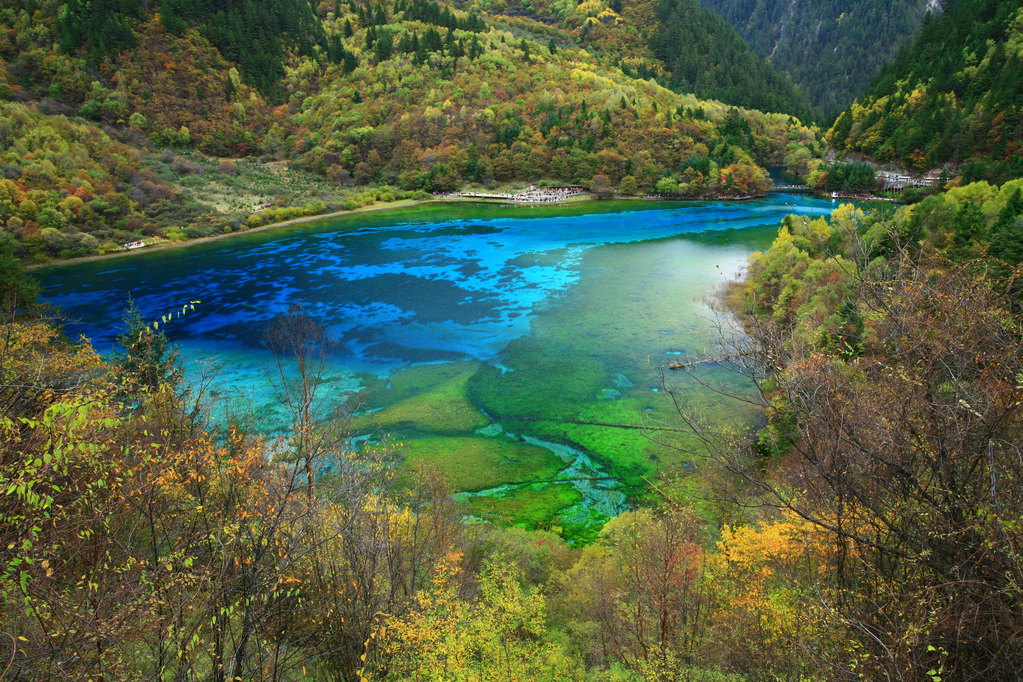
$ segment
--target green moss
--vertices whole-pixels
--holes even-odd
[[[561,422],[535,422],[530,425],[532,432],[542,439],[563,443],[586,452],[601,466],[608,475],[621,479],[625,485],[625,492],[631,496],[647,486],[644,477],[650,480],[656,473],[656,463],[648,457],[647,448],[653,444],[642,431],[583,425]]]
[[[370,404],[386,406],[376,412],[358,417],[353,421],[353,429],[360,432],[371,430],[393,431],[409,429],[422,432],[455,434],[471,432],[488,424],[489,420],[469,402],[466,396],[466,383],[477,367],[474,363],[445,363],[445,364],[410,367],[393,373],[388,386],[379,381],[365,390],[361,398]]]
[[[497,524],[518,526],[529,529],[549,529],[557,531],[561,530],[559,514],[581,502],[582,498],[579,492],[568,483],[557,485],[518,487],[500,496],[481,496],[469,498],[462,503],[467,513]]]
[[[576,413],[580,402],[593,399],[608,383],[606,370],[602,362],[585,354],[567,356],[550,352],[550,348],[532,338],[523,338],[512,342],[505,351],[506,364],[515,368],[514,372],[503,373],[492,367],[486,367],[472,377],[469,386],[469,394],[473,401],[489,414],[499,419],[505,416],[536,418],[569,418]]]
[[[511,372],[483,366],[472,378],[468,385],[470,399],[509,431],[569,445],[588,453],[608,474],[623,480],[623,490],[633,499],[639,499],[651,481],[665,472],[686,471],[701,442],[683,430],[674,405],[665,393],[659,373],[682,356],[701,356],[720,352],[721,334],[704,318],[711,314],[697,298],[722,278],[710,260],[720,258],[718,242],[729,245],[738,233],[728,232],[727,238],[716,235],[705,238],[716,246],[712,250],[697,243],[666,240],[636,244],[615,244],[587,250],[585,276],[533,318],[531,336],[516,340],[504,349],[499,362]],[[715,428],[749,419],[750,413],[728,396],[751,390],[745,378],[722,367],[702,366],[695,374],[667,371],[667,386],[685,398],[696,413],[714,416]],[[656,436],[647,430],[646,426],[668,428]],[[719,387],[720,391],[710,390],[699,382]]]
[[[440,386],[463,374],[475,370],[480,364],[473,362],[450,362],[419,365],[414,365],[394,370],[386,378],[363,376],[363,388],[358,398],[365,404],[378,408],[387,406],[421,394]]]
[[[595,541],[603,527],[609,519],[593,509],[578,508],[562,514],[558,519],[560,526],[560,533],[566,540],[575,545],[589,544]]]
[[[415,463],[427,464],[436,468],[445,478],[454,491],[477,491],[509,483],[544,480],[554,478],[563,466],[562,461],[547,449],[515,442],[508,438],[489,438],[478,436],[453,437],[430,436],[412,439],[406,443],[403,452],[407,457],[402,469],[409,473]]]

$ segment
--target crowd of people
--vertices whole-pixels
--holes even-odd
[[[527,203],[552,203],[566,200],[587,192],[582,186],[570,186],[539,188],[532,186],[527,189],[516,193],[457,192],[440,196],[449,196],[467,198],[494,199]]]
[[[893,202],[896,200],[891,197],[886,197],[878,196],[872,193],[858,192],[846,192],[832,191],[829,196],[833,200],[853,200],[864,201],[887,202]]]

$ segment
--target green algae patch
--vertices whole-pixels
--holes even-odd
[[[360,402],[375,408],[382,408],[425,393],[450,382],[465,374],[471,375],[481,364],[477,362],[446,362],[406,366],[394,370],[386,377],[364,377],[364,387],[359,395]]]
[[[372,404],[386,404],[382,408],[372,413],[356,417],[353,421],[353,429],[358,432],[373,430],[392,431],[411,430],[434,433],[451,434],[469,433],[487,425],[490,421],[466,398],[466,386],[469,379],[476,371],[477,363],[446,363],[436,365],[414,366],[392,373],[389,382],[378,381],[366,389],[360,398]]]
[[[531,424],[531,432],[544,439],[565,444],[585,452],[602,466],[607,475],[620,479],[627,495],[633,496],[648,485],[644,479],[651,479],[657,472],[656,464],[647,453],[647,448],[651,443],[640,430],[628,430],[561,422],[536,422]]]
[[[478,436],[449,437],[445,436],[427,436],[409,440],[401,450],[407,459],[402,467],[407,474],[414,463],[432,466],[441,473],[451,488],[456,491],[477,491],[496,487],[504,484],[548,480],[554,478],[563,467],[563,462],[547,449],[517,442],[505,437],[493,438]]]
[[[610,518],[594,509],[581,506],[577,506],[561,512],[558,518],[559,526],[552,529],[558,532],[571,544],[577,546],[589,544],[596,541],[601,530]]]
[[[551,352],[550,348],[532,338],[523,338],[512,341],[502,354],[502,363],[515,369],[504,373],[494,367],[485,367],[475,374],[469,384],[469,397],[485,411],[499,419],[508,416],[524,418],[570,418],[575,414],[581,402],[591,399],[608,384],[606,370],[602,361],[586,354],[563,355]]]
[[[466,497],[462,504],[466,514],[477,517],[496,524],[518,526],[531,530],[544,529],[563,533],[561,514],[581,503],[582,495],[568,483],[543,486],[520,486],[494,495]]]

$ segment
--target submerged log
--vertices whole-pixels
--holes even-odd
[[[714,364],[751,354],[747,351],[739,351],[735,352],[716,356],[707,357],[695,360],[682,362],[673,362],[668,364],[668,369],[673,370],[681,370],[688,369],[705,364]]]

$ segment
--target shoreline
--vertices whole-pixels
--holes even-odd
[[[764,198],[769,192],[762,195],[721,197],[711,198],[704,197],[681,199],[642,195],[616,196],[605,198],[596,197],[591,193],[580,194],[558,202],[526,202],[509,199],[473,197],[453,195],[423,199],[406,199],[388,203],[371,205],[349,210],[342,210],[310,216],[304,216],[240,231],[219,234],[182,241],[165,241],[142,248],[79,257],[42,263],[26,264],[26,270],[33,271],[127,257],[167,250],[174,250],[236,237],[279,229],[356,214],[408,208],[431,203],[488,203],[515,206],[552,206],[604,201],[608,199],[630,201],[693,201],[697,202],[716,201],[747,201]]]
[[[593,201],[601,201],[591,195],[583,198],[574,198],[559,202],[545,203],[521,202],[499,199],[485,199],[453,196],[441,198],[433,197],[425,199],[408,199],[380,204],[380,203],[349,210],[342,210],[309,216],[304,216],[240,231],[218,234],[181,241],[164,241],[141,248],[78,257],[41,263],[26,264],[26,270],[31,271],[61,267],[134,256],[166,250],[174,250],[236,237],[279,229],[356,214],[408,208],[431,203],[488,203],[518,206],[529,205],[541,205],[545,206]]]
[[[234,237],[290,227],[307,223],[360,213],[365,213],[391,209],[406,208],[437,201],[431,197],[430,199],[409,199],[381,204],[375,204],[354,209],[336,211],[310,216],[304,216],[240,231],[224,233],[180,241],[166,241],[143,248],[84,256],[44,263],[27,264],[25,269],[31,271],[41,269],[56,268],[65,266],[138,255],[144,253],[153,253],[158,251],[178,249],[228,239]]]
[[[310,216],[304,216],[240,231],[224,233],[180,241],[164,241],[141,248],[78,257],[41,263],[26,264],[26,270],[31,271],[41,270],[134,256],[166,250],[174,250],[229,239],[234,237],[279,229],[356,214],[408,208],[431,203],[489,203],[519,206],[526,205],[540,205],[547,206],[601,200],[591,195],[583,198],[574,197],[565,201],[546,203],[518,202],[511,200],[495,199],[484,199],[454,196],[441,198],[432,197],[427,199],[409,199],[381,204],[376,204],[349,210],[342,210]]]

